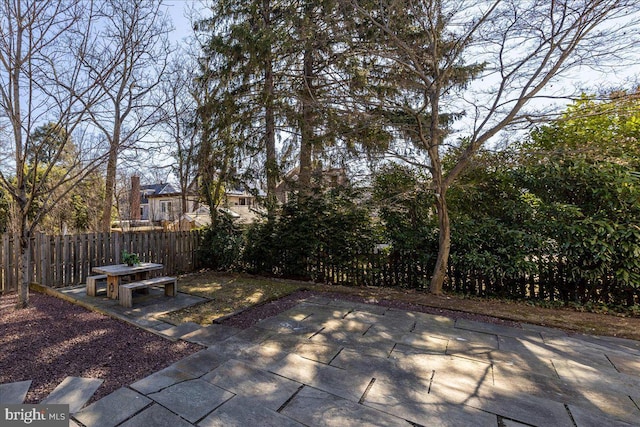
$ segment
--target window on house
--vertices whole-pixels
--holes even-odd
[[[172,202],[168,201],[163,201],[165,202],[161,202],[161,212],[164,213],[170,213],[172,208]]]

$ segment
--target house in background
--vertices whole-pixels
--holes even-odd
[[[182,207],[183,201],[182,193],[170,183],[160,183],[145,185],[140,185],[140,177],[134,175],[131,179],[130,202],[130,220],[132,224],[140,223],[143,224],[155,224],[178,219],[183,211]],[[195,194],[187,194],[185,212],[194,212],[198,207],[197,198]]]
[[[198,197],[197,180],[191,185],[186,198],[186,209],[182,209],[183,200],[182,193],[170,183],[161,183],[146,185],[140,185],[140,177],[134,176],[131,179],[131,189],[129,193],[129,199],[130,215],[121,215],[123,225],[138,226],[151,226],[162,225],[165,229],[184,230],[199,228],[210,224],[209,208],[198,203]],[[227,189],[219,209],[229,214],[238,224],[249,224],[261,218],[263,210],[257,202],[257,196],[242,188]],[[263,192],[258,191],[258,195],[264,196]]]
[[[349,179],[344,168],[336,168],[322,169],[318,168],[311,172],[314,185],[324,190],[328,189],[335,188],[349,184]],[[298,180],[299,171],[299,167],[295,167],[285,174],[282,180],[276,185],[276,197],[279,203],[283,204],[290,200],[291,194],[296,191],[296,184]]]
[[[253,194],[243,188],[227,189],[225,192],[224,200],[220,207],[221,210],[231,215],[238,224],[250,224],[258,220],[266,213],[264,209],[257,201],[257,197]],[[266,195],[263,191],[258,191],[259,197],[263,197]]]
[[[186,213],[181,215],[178,220],[175,221],[170,224],[169,228],[173,230],[191,230],[205,227],[211,224],[211,218],[208,206],[201,206],[193,212]]]
[[[161,225],[166,228],[183,230],[203,227],[210,223],[209,208],[198,203],[199,193],[196,179],[191,185],[185,199],[187,209],[182,208],[183,200],[181,191],[169,183],[161,183],[141,185],[139,176],[132,176],[129,197],[130,215],[121,215],[121,223],[133,226],[150,225]],[[227,213],[239,224],[250,224],[261,219],[265,216],[265,209],[259,202],[260,198],[264,198],[266,194],[256,186],[256,190],[249,191],[243,187],[225,189],[224,197],[219,207],[220,211]],[[335,168],[325,169],[317,168],[313,173],[312,179],[318,188],[327,189],[347,185],[349,181],[344,168]],[[292,194],[296,191],[299,169],[295,167],[285,175],[283,179],[276,187],[276,196],[279,203],[286,203]]]
[[[163,187],[158,191],[153,193],[148,193],[146,197],[148,201],[148,219],[153,222],[174,221],[179,218],[183,212],[192,212],[196,210],[198,206],[196,195],[188,194],[185,201],[186,205],[183,210],[183,200],[182,193],[174,188],[171,184],[159,184]]]

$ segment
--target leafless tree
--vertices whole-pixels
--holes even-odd
[[[10,195],[12,206],[12,232],[17,242],[18,259],[19,307],[26,307],[29,302],[29,285],[32,276],[31,265],[32,252],[31,237],[44,217],[81,180],[96,170],[102,160],[99,149],[86,134],[83,123],[86,118],[86,107],[97,101],[95,80],[82,69],[82,61],[87,45],[91,44],[91,27],[95,13],[92,2],[75,0],[63,1],[24,0],[20,1],[2,0],[0,4],[0,145],[0,186]],[[52,145],[51,138],[34,138],[34,130],[46,123],[65,136]],[[63,170],[56,165],[68,150],[72,135],[76,146],[74,156],[66,158]],[[109,75],[106,69],[102,75]]]
[[[109,151],[105,182],[105,197],[102,215],[102,228],[105,233],[110,230],[118,160],[124,151],[139,148],[139,143],[147,138],[162,116],[159,111],[166,100],[158,89],[167,66],[171,49],[168,39],[170,24],[159,1],[135,0],[104,0],[99,11],[102,21],[98,30],[98,42],[91,46],[83,63],[86,71],[100,82],[101,102],[87,106],[92,123],[102,134],[108,143]]]
[[[369,99],[375,99],[376,105],[397,117],[402,115],[401,134],[408,144],[413,144],[426,154],[426,161],[422,164],[430,173],[439,225],[439,250],[430,290],[437,294],[442,292],[450,249],[450,224],[446,195],[451,185],[464,171],[482,146],[493,141],[504,131],[532,121],[541,114],[534,107],[548,107],[554,100],[576,96],[574,86],[562,84],[561,78],[577,71],[592,70],[609,70],[634,64],[638,57],[640,3],[634,0],[494,0],[490,1],[464,0],[429,0],[423,1],[387,0],[370,9],[365,1],[349,0],[348,5],[358,11],[369,29],[378,35],[377,46],[370,53],[377,57],[377,69],[384,76],[391,76],[398,89],[395,96],[380,97],[372,93]],[[407,158],[412,163],[420,163],[421,158]],[[449,156],[446,166],[443,161],[445,152]]]
[[[164,119],[161,128],[168,139],[167,144],[171,149],[171,156],[175,162],[172,167],[173,174],[177,177],[182,197],[181,204],[181,214],[187,213],[189,193],[197,172],[196,167],[198,148],[199,135],[196,129],[196,118],[197,98],[194,70],[197,70],[197,65],[193,63],[193,56],[183,51],[177,53],[171,63],[162,86],[168,101],[163,109]]]

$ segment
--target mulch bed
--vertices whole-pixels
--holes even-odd
[[[94,401],[155,372],[201,349],[199,345],[180,341],[173,342],[131,325],[91,311],[52,296],[30,293],[30,308],[16,311],[17,294],[0,295],[0,383],[33,380],[25,403],[37,403],[47,396],[67,376],[87,377],[105,379],[90,401]],[[312,295],[321,295],[325,297],[380,305],[392,308],[414,311],[517,327],[519,323],[487,316],[430,307],[393,300],[374,300],[361,296],[336,293],[321,293],[304,290],[250,309],[224,319],[219,323],[244,329],[253,325],[262,319],[273,316],[294,306]]]
[[[54,297],[31,292],[30,297],[30,308],[16,311],[17,294],[0,296],[0,383],[33,380],[25,403],[38,403],[68,376],[97,378],[105,380],[91,400],[94,401],[120,388],[145,377],[202,348],[198,345],[185,342],[173,342],[128,324],[91,311]]]

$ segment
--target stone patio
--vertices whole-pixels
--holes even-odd
[[[614,338],[568,335],[558,330],[525,324],[521,329],[400,310],[315,296],[280,315],[266,319],[245,331],[216,324],[203,328],[191,323],[171,328],[153,323],[152,310],[137,305],[139,311],[119,314],[171,337],[200,343],[208,347],[73,413],[73,421],[86,426],[341,426],[554,426],[640,426],[640,342]]]

